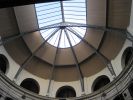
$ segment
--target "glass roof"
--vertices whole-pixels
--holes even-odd
[[[45,27],[45,26],[58,24],[67,23],[79,23],[86,24],[86,5],[85,1],[87,0],[70,0],[68,1],[63,1],[53,2],[47,3],[35,4],[36,12],[37,15],[39,28]],[[56,47],[63,48],[65,48],[76,45],[77,44],[81,41],[73,32],[75,32],[82,37],[84,37],[86,30],[86,28],[75,27],[71,27],[69,31],[65,26],[64,28],[60,28],[57,32],[55,32],[55,28],[48,29],[46,30],[42,30],[40,31],[42,36],[45,40],[48,38],[49,38],[47,42],[52,45]],[[51,34],[55,33],[54,34],[54,35]],[[70,31],[71,30],[73,31]]]

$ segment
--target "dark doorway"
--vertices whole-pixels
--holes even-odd
[[[110,79],[106,76],[104,75],[100,76],[94,81],[94,82],[92,86],[92,90],[93,92],[96,91],[109,83],[110,83]]]
[[[12,98],[8,97],[6,97],[5,100],[14,100]]]
[[[60,88],[59,88],[56,94],[56,97],[63,98],[74,97],[76,97],[76,93],[74,89],[75,88],[73,88],[69,86],[64,86]],[[62,100],[64,99],[60,99]]]
[[[133,57],[133,48],[132,47],[128,47],[128,49],[127,47],[123,53],[122,58],[122,64],[123,68],[127,66],[130,62],[131,60],[132,55]]]
[[[23,80],[21,84],[19,85],[26,89],[33,92],[38,94],[40,90],[40,88],[38,82],[35,80],[30,78],[26,78],[28,79]]]
[[[133,97],[133,80],[132,80],[128,88],[129,91],[132,97]]]
[[[4,55],[0,54],[0,70],[4,73],[6,73],[8,64],[8,60],[7,59]]]
[[[120,94],[113,99],[114,100],[124,100],[124,98],[122,94]]]

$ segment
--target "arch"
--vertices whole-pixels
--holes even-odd
[[[96,91],[101,88],[108,84],[109,82],[110,84],[110,79],[105,75],[101,75],[103,76],[100,76],[94,80],[92,87],[92,92]]]
[[[128,88],[129,91],[131,96],[133,97],[133,80],[131,80],[129,85]]]
[[[20,86],[32,92],[39,94],[40,88],[40,87],[37,81],[31,78],[26,78],[28,79],[24,79],[21,83]]]
[[[62,87],[61,87],[57,90],[56,95],[56,97],[65,98],[72,97],[76,97],[76,93],[73,87],[69,86],[64,86]]]
[[[116,96],[113,100],[124,100],[124,98],[122,94],[120,94]]]
[[[5,100],[14,100],[12,98],[8,97],[6,97]]]
[[[0,54],[0,69],[5,75],[7,71],[8,70],[9,64],[8,59],[2,54]]]
[[[133,55],[133,48],[131,47],[127,47],[124,51],[122,55],[121,61],[122,67],[123,68],[125,68],[128,64],[130,62],[131,58]]]

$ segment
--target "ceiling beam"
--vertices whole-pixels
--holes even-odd
[[[129,32],[127,30],[126,35],[127,39],[131,41],[133,44],[133,35]]]
[[[83,74],[80,68],[76,54],[74,50],[69,36],[65,28],[64,31],[68,40],[68,41],[70,45],[71,50],[75,61],[76,67],[77,67],[80,80],[82,92],[84,92],[85,91],[84,86],[84,79]]]
[[[65,22],[64,9],[63,5],[63,1],[60,1],[61,9],[62,18],[62,22]]]
[[[109,15],[109,0],[106,0],[106,26],[104,27],[108,28]],[[104,31],[102,38],[98,47],[98,51],[99,51],[103,44],[106,37],[107,33],[108,32]]]
[[[67,1],[65,0],[0,0],[0,8],[5,8],[12,7],[21,6],[33,4],[42,3],[52,2],[59,1]]]
[[[59,29],[55,29],[53,33],[39,46],[32,54],[32,55],[29,56],[20,67],[15,75],[14,79],[18,79],[17,78],[21,72],[27,65],[32,59],[35,55],[45,44],[55,33],[59,31]]]
[[[88,41],[83,38],[76,32],[71,28],[66,28],[66,29],[75,35],[85,43],[88,47],[92,48],[92,51],[93,49],[95,53],[101,58],[103,62],[107,67],[109,70],[111,74],[111,75],[116,76],[115,72],[111,63],[110,60],[101,53],[93,46],[89,43],[88,42]]]
[[[53,63],[52,68],[51,77],[50,77],[47,91],[47,95],[49,95],[50,91],[51,83],[53,79],[54,75],[55,66],[57,58],[57,56],[59,49],[60,42],[62,34],[62,28],[61,30],[58,43],[56,50],[56,51]]]
[[[0,39],[0,46],[5,44],[16,39],[24,36],[25,35],[32,34],[34,32],[47,29],[56,28],[65,27],[63,26],[68,27],[84,27],[93,29],[98,30],[102,30],[108,32],[118,32],[126,34],[127,32],[127,30],[123,29],[116,28],[110,27],[106,28],[103,26],[90,25],[86,24],[72,23],[64,22],[66,23],[59,23],[50,25],[37,29],[27,32],[17,34],[5,37],[2,37],[1,41]],[[125,36],[126,38],[126,35]]]

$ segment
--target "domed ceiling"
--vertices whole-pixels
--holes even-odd
[[[31,73],[45,79],[49,79],[54,72],[53,80],[66,82],[79,80],[79,69],[84,77],[88,77],[97,73],[105,68],[105,64],[103,60],[98,54],[105,56],[108,60],[112,60],[117,56],[123,45],[125,40],[125,35],[119,32],[111,31],[106,31],[102,29],[98,29],[98,27],[110,28],[115,28],[126,29],[129,23],[130,8],[130,4],[131,0],[85,0],[74,0],[70,1],[58,2],[60,12],[51,13],[54,19],[55,17],[56,23],[52,22],[50,24],[45,22],[42,26],[40,24],[37,9],[36,7],[39,7],[39,5],[32,5],[17,7],[14,8],[16,20],[15,18],[13,22],[18,24],[18,30],[20,33],[29,32],[29,34],[23,36],[23,38],[19,38],[4,45],[7,51],[15,61]],[[72,4],[72,8],[77,7],[73,10],[77,10],[76,14],[72,13],[73,21],[72,18],[68,18],[71,12],[66,13],[66,11],[71,9],[65,10],[65,2]],[[41,6],[45,6],[51,4],[49,3],[45,4],[40,4]],[[56,20],[55,16],[56,14],[60,14],[59,15]],[[48,22],[47,18],[40,18]],[[81,10],[85,10],[85,13],[80,13]],[[54,8],[50,9],[51,11],[57,10]],[[47,35],[52,35],[49,39]],[[77,3],[81,5],[73,5]],[[77,20],[81,18],[81,22]],[[9,36],[13,33],[5,35]],[[44,13],[40,13],[46,15],[46,12]],[[49,17],[48,15],[43,17]],[[81,15],[85,15],[82,18]],[[38,30],[40,27],[41,31]],[[13,14],[9,16],[14,16]],[[68,6],[71,7],[71,5]]]

